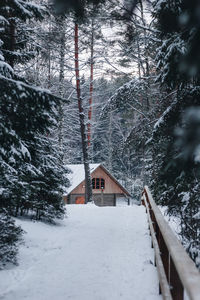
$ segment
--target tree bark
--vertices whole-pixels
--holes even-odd
[[[60,30],[60,42],[59,68],[59,94],[63,99],[63,93],[64,75],[64,70],[65,50],[65,38],[66,40],[64,25],[64,18],[62,17],[61,16],[58,20],[58,26]],[[59,110],[59,128],[58,137],[59,147],[61,154],[61,160],[63,163],[64,158],[63,141],[63,124],[64,120],[63,103],[64,102],[60,101]]]
[[[89,104],[88,121],[88,147],[92,146],[91,145],[91,129],[92,111],[93,93],[93,82],[94,60],[94,29],[93,22],[92,20],[92,24],[91,41],[91,49],[90,66],[90,89]]]
[[[16,43],[16,25],[14,19],[15,18],[10,18],[9,25],[10,23],[10,49],[8,49],[12,52],[14,52]],[[14,58],[12,54],[10,57],[10,59],[9,63],[12,68],[14,67]]]
[[[87,201],[92,201],[92,185],[90,173],[89,160],[88,150],[87,139],[85,124],[85,119],[81,94],[80,80],[79,67],[79,46],[78,41],[79,43],[78,28],[78,24],[75,24],[75,34],[74,38],[75,44],[75,67],[76,83],[76,87],[78,104],[79,116],[82,145],[83,159],[85,174],[85,203],[89,202]]]
[[[48,67],[47,65],[48,69],[48,82],[47,84],[49,90],[51,87],[51,50],[50,39],[49,37],[48,52]],[[51,25],[49,22],[49,35],[51,32]]]

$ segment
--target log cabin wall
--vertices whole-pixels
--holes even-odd
[[[116,198],[119,197],[124,196],[121,194],[103,194],[103,204],[102,201],[102,195],[100,194],[94,194],[93,197],[95,205],[100,206],[116,206]],[[84,196],[84,194],[70,194],[69,201],[65,203],[72,204],[76,204],[76,200],[79,196],[80,197]]]
[[[115,199],[115,195],[113,194],[103,194],[103,203],[102,200],[102,195],[100,194],[97,194],[93,195],[93,197],[95,205],[100,206],[116,206]]]

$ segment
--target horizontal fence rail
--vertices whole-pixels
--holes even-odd
[[[152,238],[152,247],[154,247],[155,255],[155,264],[157,268],[159,280],[159,290],[164,300],[184,300],[184,292],[186,292],[190,300],[200,300],[200,274],[194,263],[190,258],[181,244],[172,231],[152,197],[149,188],[145,186],[142,196],[142,203],[146,208],[151,236]]]

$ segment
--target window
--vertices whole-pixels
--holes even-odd
[[[101,179],[101,188],[104,189],[105,187],[105,180],[103,179]]]
[[[92,181],[92,188],[95,189],[104,189],[105,187],[105,180],[102,178],[93,178]]]
[[[92,188],[95,189],[95,178],[93,178],[92,181]]]

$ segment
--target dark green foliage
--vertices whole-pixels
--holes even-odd
[[[200,166],[199,156],[199,138],[200,124],[199,120],[200,98],[200,88],[186,89],[178,93],[178,95],[164,114],[155,128],[151,142],[152,159],[151,178],[151,185],[156,201],[160,204],[168,207],[168,213],[174,215],[180,219],[181,227],[180,233],[182,240],[192,257],[196,259],[196,264],[199,265],[198,258],[199,241],[200,241],[199,231],[200,219],[198,215],[200,206],[199,193],[200,186],[199,184],[200,174],[199,170]]]
[[[84,17],[86,8],[88,5],[93,4],[93,8],[95,9],[99,4],[105,2],[105,0],[75,0],[77,1],[71,0],[54,0],[55,6],[57,13],[62,14],[63,12],[66,13],[72,11],[74,12],[76,17],[81,19]]]
[[[167,206],[169,214],[176,216],[180,222],[180,235],[185,246],[191,256],[198,266],[200,266],[199,256],[200,242],[199,230],[200,222],[199,209],[200,205],[199,198],[199,189],[200,169],[199,152],[200,142],[199,138],[200,126],[200,97],[199,76],[200,72],[199,55],[199,16],[197,12],[199,8],[199,2],[194,0],[190,2],[183,0],[176,1],[172,0],[166,0],[162,1],[154,1],[154,15],[157,19],[158,37],[162,40],[157,53],[158,67],[159,75],[157,79],[169,94],[168,100],[168,104],[163,100],[162,108],[164,112],[154,129],[150,146],[152,157],[152,162],[150,170],[151,174],[151,185],[156,201],[162,205]]]
[[[16,215],[20,214],[22,215],[29,212],[35,212],[36,219],[40,219],[43,215],[47,219],[46,212],[51,209],[48,219],[51,220],[55,217],[62,217],[64,212],[63,208],[62,191],[61,185],[67,184],[67,182],[63,182],[62,177],[64,172],[68,172],[59,164],[59,153],[54,150],[55,146],[51,143],[50,138],[39,138],[39,134],[48,135],[50,128],[55,122],[55,111],[58,99],[45,92],[34,89],[21,82],[17,81],[18,94],[16,91],[16,83],[12,81],[2,79],[2,96],[6,94],[6,101],[3,96],[0,107],[2,118],[1,126],[2,130],[2,147],[0,152],[2,164],[0,170],[2,177],[2,186],[6,187],[1,197],[1,204],[9,210],[11,214]],[[34,96],[34,102],[27,101],[27,95],[30,99]],[[6,93],[6,85],[9,92]],[[36,206],[35,201],[40,204]]]
[[[60,159],[60,155],[58,147],[55,143],[50,137],[38,136],[37,143],[37,162],[35,161],[39,173],[29,177],[29,180],[31,189],[31,193],[29,197],[30,206],[29,210],[34,212],[34,218],[39,219],[44,219],[52,222],[54,218],[62,218],[64,215],[64,204],[62,196],[64,191],[63,188],[68,186],[68,181],[67,177],[68,171],[63,165]]]
[[[16,226],[14,221],[11,218],[6,212],[5,210],[1,210],[0,215],[0,269],[4,267],[6,263],[12,263],[16,264],[16,257],[18,250],[17,245],[21,238],[22,233],[22,229],[21,228]]]
[[[0,78],[1,102],[0,101],[1,124],[1,150],[0,148],[1,162],[0,171],[2,175],[2,185],[5,185],[6,192],[2,193],[0,206],[6,207],[10,209],[12,214],[17,215],[19,207],[23,207],[22,203],[26,202],[30,194],[28,178],[31,174],[37,174],[41,172],[38,170],[39,154],[37,151],[37,144],[38,134],[48,134],[50,128],[55,122],[55,110],[58,103],[58,99],[51,95],[37,88],[33,88],[22,82],[4,78]],[[12,209],[16,209],[15,213]]]
[[[38,220],[43,216],[47,219],[51,220],[55,217],[62,217],[64,212],[63,206],[61,185],[68,184],[62,181],[63,173],[67,171],[59,164],[59,153],[54,150],[55,146],[51,144],[50,138],[39,138],[39,134],[48,135],[51,127],[55,124],[56,118],[56,107],[59,103],[57,98],[39,89],[33,88],[22,82],[10,80],[2,78],[0,79],[1,85],[1,100],[0,104],[1,120],[1,132],[2,142],[0,154],[2,163],[0,167],[2,186],[4,189],[1,198],[0,206],[7,207],[11,214],[15,215],[22,214],[33,211]],[[35,201],[40,204],[36,206]],[[34,98],[34,102],[29,100]],[[47,211],[49,206],[49,213]]]
[[[159,9],[156,8],[156,12],[155,14],[158,20],[158,27],[161,32],[161,36],[165,38],[167,34],[167,36],[171,34],[179,34],[180,38],[185,42],[186,50],[183,54],[182,58],[179,62],[181,71],[189,78],[194,76],[199,78],[200,64],[200,18],[199,14],[200,4],[198,0],[189,1],[187,0],[181,0],[177,1],[171,0],[162,1]],[[155,1],[156,6],[158,1]]]
[[[1,231],[0,257],[3,264],[7,262],[16,262],[17,244],[20,238],[21,232],[20,228],[16,227],[10,216],[30,215],[36,219],[44,219],[52,222],[56,218],[62,218],[64,214],[63,200],[62,198],[63,188],[68,182],[64,175],[67,170],[62,166],[60,153],[53,143],[50,137],[53,128],[56,124],[58,117],[57,109],[62,100],[54,96],[47,91],[30,85],[30,84],[16,74],[11,66],[18,62],[24,63],[24,55],[30,57],[27,49],[28,37],[27,24],[27,20],[33,17],[41,18],[44,12],[43,8],[23,0],[9,0],[0,4],[0,100],[0,202],[0,209],[1,215],[0,219]],[[23,44],[19,42],[18,38],[23,38]],[[27,35],[22,35],[21,28]]]
[[[187,82],[192,80],[194,84],[199,84],[200,76],[200,22],[200,18],[198,12],[200,8],[199,0],[190,1],[184,0],[175,1],[173,0],[165,0],[163,1],[154,1],[154,15],[157,20],[157,26],[160,31],[160,38],[163,40],[157,56],[159,62],[158,66],[161,72],[159,79],[164,83],[166,83],[173,88],[177,87],[179,85],[187,84]]]
[[[0,24],[0,39],[3,43],[1,47],[1,50],[6,61],[13,67],[15,63],[23,63],[28,60],[34,56],[33,49],[34,51],[33,43],[30,36],[32,29],[28,26],[24,26],[24,22],[27,22],[32,18],[40,20],[44,17],[45,13],[44,8],[38,6],[28,1],[24,0],[5,0],[0,2],[0,14],[5,18],[5,22],[2,24]]]

